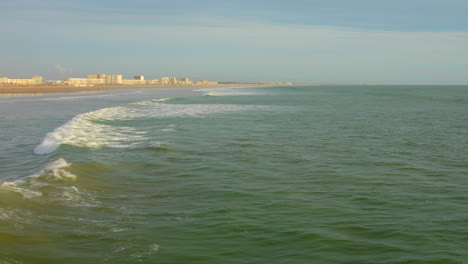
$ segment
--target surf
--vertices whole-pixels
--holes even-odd
[[[129,126],[123,126],[117,121],[157,119],[172,118],[203,118],[209,115],[220,113],[225,113],[261,109],[266,107],[255,105],[219,104],[172,104],[168,103],[176,98],[161,98],[131,103],[121,106],[106,108],[78,115],[47,134],[40,144],[35,147],[33,151],[35,155],[46,155],[55,152],[62,145],[68,145],[93,149],[99,149],[104,147],[119,148],[126,148],[137,147],[152,139],[148,135],[149,131],[145,131],[140,128]],[[169,126],[160,128],[161,131],[170,132],[175,130]]]

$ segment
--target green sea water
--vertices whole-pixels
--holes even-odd
[[[468,86],[289,86],[285,87],[233,87],[193,89],[155,89],[125,90],[102,93],[55,94],[36,97],[1,97],[0,105],[0,263],[343,263],[468,263]]]

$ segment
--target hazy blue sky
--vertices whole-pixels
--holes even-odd
[[[12,1],[0,0],[0,76],[29,78],[33,75],[40,75],[48,79],[62,79],[66,77],[84,77],[89,73],[122,74],[126,77],[142,74],[151,79],[166,76],[186,76],[193,79],[206,79],[222,81],[285,81],[319,83],[379,83],[402,84],[468,84],[468,0],[234,0],[173,0],[169,1],[149,0],[16,0]]]

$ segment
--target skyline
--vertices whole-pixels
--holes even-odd
[[[375,83],[398,84],[468,84],[468,18],[463,14],[468,8],[467,1],[395,1],[391,2],[362,0],[354,1],[289,1],[287,5],[280,1],[231,2],[206,0],[194,2],[186,1],[98,1],[42,1],[21,0],[1,4],[0,33],[5,39],[0,43],[3,52],[0,64],[0,77],[18,78],[39,75],[47,79],[61,79],[65,76],[82,76],[92,72],[120,72],[129,76],[140,74],[150,76],[186,76],[193,80],[203,77],[209,80],[250,82],[268,80],[302,83]]]

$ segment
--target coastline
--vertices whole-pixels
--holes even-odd
[[[272,86],[267,84],[245,83],[232,83],[228,84],[206,85],[134,85],[130,86],[124,85],[107,85],[85,86],[54,85],[8,85],[0,86],[0,96],[19,96],[23,95],[36,96],[40,96],[46,93],[63,93],[86,92],[102,92],[112,90],[126,89],[157,88],[180,88],[191,87],[195,88],[212,87],[239,86]]]

